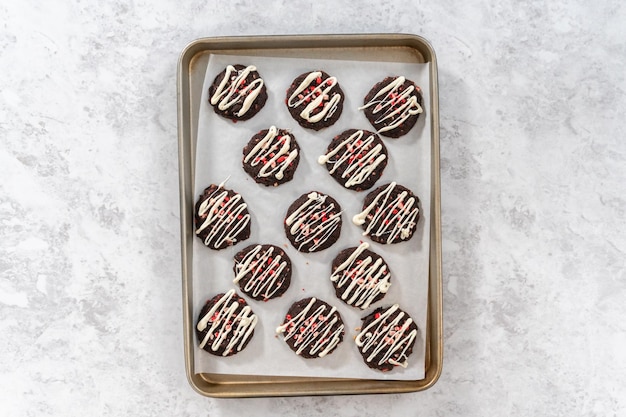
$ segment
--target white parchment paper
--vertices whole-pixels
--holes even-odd
[[[193,288],[195,320],[207,299],[233,288],[243,294],[233,282],[233,256],[250,244],[265,243],[281,246],[292,260],[293,272],[291,287],[281,298],[263,302],[255,301],[244,295],[259,318],[254,337],[244,350],[233,356],[224,358],[215,356],[195,347],[195,370],[201,372],[232,374],[412,380],[424,379],[424,370],[429,260],[430,164],[429,64],[422,64],[211,55],[206,73],[199,116],[195,174],[195,198],[211,183],[218,184],[229,178],[225,186],[240,193],[248,205],[251,216],[251,238],[219,252],[209,249],[197,238],[193,245]],[[383,175],[370,191],[393,180],[411,189],[421,200],[421,217],[412,240],[394,245],[377,244],[362,235],[362,229],[352,223],[352,217],[361,211],[367,191],[357,192],[345,189],[331,177],[325,167],[317,163],[318,156],[324,154],[331,139],[348,128],[373,130],[363,113],[357,109],[372,86],[386,77],[404,74],[423,89],[425,112],[408,134],[398,139],[383,138],[389,153],[389,160]],[[382,373],[366,366],[353,341],[362,318],[378,306],[387,306],[398,302],[413,318],[420,330],[408,367]],[[344,340],[332,354],[323,358],[303,359],[291,351],[274,329],[281,324],[290,304],[311,295],[338,307],[346,328]],[[330,278],[332,261],[339,251],[359,244],[360,240],[369,241],[371,249],[383,256],[390,267],[392,284],[385,298],[364,311],[346,305],[336,297]],[[318,253],[304,254],[293,248],[284,234],[283,221],[288,207],[298,196],[313,190],[330,194],[343,208],[341,238],[331,247]],[[320,69],[336,77],[345,94],[343,113],[335,125],[317,132],[302,128],[291,117],[285,105],[285,93],[294,78],[305,72]],[[300,162],[293,180],[278,187],[267,187],[258,184],[241,168],[242,149],[254,134],[273,125],[291,130],[301,148]],[[255,65],[266,83],[269,98],[264,108],[250,120],[234,123],[215,114],[208,102],[208,89],[215,77],[229,64]]]

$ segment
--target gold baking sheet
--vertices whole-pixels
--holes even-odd
[[[194,389],[203,395],[220,397],[280,396],[406,392],[423,390],[433,385],[440,375],[442,363],[441,245],[440,218],[438,93],[436,60],[433,50],[423,38],[412,35],[377,35],[278,36],[262,37],[237,37],[200,39],[187,46],[180,56],[178,79],[179,141],[182,276],[183,280],[183,313],[186,369],[189,381]],[[196,132],[200,99],[208,57],[212,54],[255,55],[274,57],[288,57],[419,63],[430,62],[430,81],[431,99],[428,114],[431,130],[431,150],[430,264],[428,304],[428,325],[426,329],[425,379],[405,381],[387,380],[278,377],[196,373],[194,366],[194,345],[191,265],[193,228],[191,212],[194,202],[193,189]]]

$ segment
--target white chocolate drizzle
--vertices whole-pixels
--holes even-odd
[[[287,100],[287,105],[292,108],[297,107],[305,103],[308,103],[300,113],[300,117],[310,123],[315,123],[320,121],[329,119],[335,112],[341,99],[341,94],[335,93],[330,96],[331,89],[338,83],[336,77],[323,78],[323,73],[319,71],[315,71],[308,74]],[[320,107],[323,109],[313,115],[313,111]]]
[[[201,225],[197,227],[196,234],[198,235],[205,229],[210,227],[210,231],[204,239],[204,244],[215,249],[219,248],[225,243],[229,245],[237,242],[236,236],[247,226],[250,221],[250,216],[246,209],[247,207],[240,194],[236,193],[231,197],[228,196],[228,192],[224,188],[224,181],[202,202],[198,209],[198,216],[202,217],[206,215],[206,217]]]
[[[276,329],[277,334],[284,333],[284,340],[294,339],[294,346],[298,355],[305,351],[312,356],[323,357],[333,350],[341,340],[344,331],[344,327],[334,306],[329,309],[327,305],[322,303],[313,311],[313,307],[318,299],[312,297],[306,307],[294,317],[287,316],[287,321]]]
[[[370,135],[363,140],[364,130],[357,130],[333,149],[318,158],[318,163],[322,165],[328,163],[332,164],[332,168],[328,171],[332,174],[342,165],[346,166],[345,170],[340,177],[349,179],[345,183],[346,188],[356,185],[362,184],[376,169],[387,157],[382,152],[383,147],[380,143],[373,147],[371,146],[375,139],[374,135]]]
[[[390,275],[387,266],[380,257],[374,262],[371,256],[368,256],[364,259],[357,259],[369,247],[369,243],[363,242],[357,247],[343,263],[339,265],[335,271],[331,275],[330,280],[336,283],[337,287],[343,290],[341,297],[347,304],[364,309],[368,308],[378,295],[386,293],[390,286]]]
[[[367,218],[368,224],[362,235],[368,235],[379,237],[387,235],[386,243],[391,243],[399,236],[401,240],[405,240],[409,238],[416,225],[416,220],[419,213],[419,208],[415,197],[408,197],[408,191],[403,191],[392,199],[390,195],[397,184],[392,181],[383,191],[379,192],[371,203],[360,213],[353,217],[353,223],[359,226],[364,224]],[[373,213],[370,212],[377,206],[377,210]]]
[[[407,351],[417,336],[418,330],[415,328],[407,332],[407,331],[413,320],[401,310],[394,318],[390,320],[391,315],[399,309],[399,305],[395,304],[381,313],[367,326],[361,330],[355,339],[355,343],[365,353],[370,355],[365,358],[366,362],[370,362],[382,352],[382,356],[378,363],[379,366],[385,363],[406,368],[408,364]]]
[[[307,199],[295,210],[286,218],[285,222],[289,229],[290,235],[294,237],[294,246],[297,245],[298,250],[302,250],[303,245],[311,244],[308,250],[310,253],[314,251],[325,243],[333,233],[341,225],[341,211],[337,212],[334,203],[326,203],[327,196],[316,192],[312,192],[307,195]]]
[[[216,351],[220,349],[226,340],[231,337],[221,356],[228,356],[234,348],[239,352],[245,345],[246,341],[250,338],[255,327],[258,321],[258,317],[254,314],[249,306],[240,307],[239,299],[234,290],[231,289],[221,297],[203,317],[199,321],[197,325],[197,330],[203,332],[207,330],[205,337],[200,341],[199,348],[204,348],[212,337],[213,339],[209,349]]]
[[[268,130],[267,134],[245,155],[244,162],[254,166],[263,164],[257,175],[259,177],[268,177],[273,175],[278,181],[284,178],[284,172],[289,166],[298,156],[298,151],[295,147],[290,151],[293,139],[289,134],[279,135],[279,131],[275,126],[271,126]]]
[[[395,129],[407,120],[410,117],[422,113],[423,109],[418,102],[417,96],[414,92],[415,88],[412,84],[402,92],[398,92],[399,88],[403,85],[406,80],[402,75],[389,82],[385,87],[381,88],[373,98],[363,106],[357,109],[362,110],[374,106],[373,114],[380,114],[377,119],[372,123],[375,125],[384,124],[378,131],[379,133]]]
[[[266,300],[271,298],[280,289],[286,277],[279,280],[283,271],[287,267],[287,263],[280,254],[273,255],[275,248],[272,246],[263,251],[262,245],[257,245],[240,260],[235,262],[235,270],[236,276],[233,282],[237,283],[248,274],[252,274],[249,279],[242,288],[247,294],[251,294],[255,298],[260,295]]]
[[[256,71],[256,66],[248,66],[241,70],[237,70],[233,65],[227,65],[224,77],[209,100],[212,105],[218,105],[218,109],[224,111],[236,104],[242,102],[242,107],[235,115],[242,116],[249,110],[253,103],[260,93],[264,84],[263,80],[259,78],[246,85],[246,79],[251,72]]]

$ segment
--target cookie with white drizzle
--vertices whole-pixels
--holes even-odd
[[[326,154],[318,157],[318,163],[326,166],[332,177],[347,189],[358,191],[366,190],[372,187],[382,174],[388,160],[387,150],[383,142],[377,134],[366,130],[349,129],[334,137],[328,147]]]
[[[196,334],[200,348],[216,356],[231,356],[241,351],[247,346],[254,334],[254,330],[259,319],[253,312],[244,299],[239,296],[233,289],[227,292],[219,294],[208,300],[201,310],[196,326]]]
[[[358,109],[363,110],[366,117],[379,134],[391,138],[397,138],[406,134],[411,130],[424,110],[421,89],[412,81],[407,79],[403,76],[388,77],[374,86],[364,99],[364,105]]]
[[[342,341],[345,332],[343,320],[336,308],[323,301],[313,297],[309,297],[295,302],[289,309],[282,324],[276,330],[276,334],[282,334],[285,342],[297,355],[307,359],[323,357],[333,352]]]
[[[286,129],[278,129],[273,125],[269,129],[265,129],[255,134],[243,149],[243,168],[256,182],[268,186],[277,186],[286,182],[290,181],[293,177],[300,160],[300,149],[294,135]]]
[[[234,191],[224,188],[224,182],[218,185],[212,184],[204,190],[195,205],[195,233],[207,247],[216,250],[220,250],[249,238],[250,234],[250,222],[251,218],[246,204],[241,195]]]
[[[418,332],[418,327],[409,315],[404,311],[400,309],[398,303],[386,308],[380,307],[362,319],[363,323],[359,332],[355,339],[355,343],[367,366],[385,372],[393,370],[397,366],[406,368],[408,364],[408,357],[412,354]]]
[[[282,296],[289,287],[291,281],[292,271],[291,260],[283,250],[277,246],[268,244],[249,245],[234,256],[234,269],[235,277],[233,282],[238,285],[243,293],[256,300],[265,301]]]
[[[368,242],[362,242],[359,246],[342,250],[335,258],[332,263],[332,272],[330,279],[335,289],[337,297],[350,306],[366,309],[372,304],[382,299],[386,294],[391,284],[391,276],[389,268],[382,256],[370,250]]]
[[[209,89],[209,103],[213,106],[215,113],[225,118],[235,121],[248,120],[258,113],[264,106],[268,97],[264,81],[259,74],[256,67],[252,65],[246,66],[237,64],[235,65],[228,65],[221,73],[217,75]]]
[[[344,94],[335,77],[331,76],[325,72],[317,70],[305,73],[296,77],[288,89],[285,100],[288,110],[291,115],[302,127],[317,130],[333,125],[339,118],[343,109]]]
[[[409,240],[413,235],[420,216],[419,199],[407,188],[394,182],[377,188],[368,194],[364,200],[363,211],[353,217],[353,223],[364,228],[363,236],[369,236],[374,242],[385,244],[393,244]]]
[[[302,195],[289,206],[284,222],[284,227],[287,238],[297,250],[307,253],[321,251],[331,246],[339,239],[342,225],[341,208],[338,202],[328,195],[316,191],[312,191]]]

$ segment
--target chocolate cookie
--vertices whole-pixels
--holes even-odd
[[[353,217],[353,223],[360,226],[365,230],[363,235],[369,235],[373,241],[385,244],[391,244],[409,240],[413,236],[419,217],[419,199],[407,188],[394,182],[377,188],[366,196],[363,207],[363,211]]]
[[[199,198],[195,205],[195,218],[196,234],[208,248],[218,250],[226,248],[250,237],[250,215],[247,209],[247,205],[239,194],[232,190],[225,189],[222,184],[218,185],[210,184]]]
[[[377,309],[370,314],[364,317],[361,329],[355,340],[358,349],[362,356],[365,363],[371,368],[385,372],[394,369],[397,365],[406,368],[408,364],[408,358],[412,353],[418,331],[418,327],[407,313],[403,311],[396,304],[390,307]]]
[[[329,247],[336,242],[340,235],[342,222],[340,205],[331,197],[316,191],[301,195],[288,209],[284,223],[284,227],[287,237],[293,246],[300,251],[307,253],[320,251]]]
[[[343,106],[344,94],[337,81],[337,79],[322,71],[313,71],[302,74],[295,79],[287,91],[286,98],[286,105],[291,115],[302,127],[317,130],[333,125],[339,118],[342,112]]]
[[[415,124],[423,110],[422,104],[423,100],[420,88],[412,81],[402,76],[385,78],[382,82],[377,83],[364,98],[364,105],[358,109],[363,110],[367,118],[380,135],[392,138],[397,138],[406,134]]]
[[[196,327],[196,334],[198,339],[199,347],[214,355],[221,356],[232,356],[245,348],[253,336],[258,319],[244,299],[238,296],[234,289],[225,293],[219,294],[206,302],[199,315]]]
[[[369,243],[363,242],[357,247],[351,247],[340,252],[332,263],[332,274],[330,279],[335,289],[337,297],[350,306],[366,309],[372,304],[382,299],[391,285],[389,268],[382,257],[369,249]]]
[[[346,188],[359,191],[371,188],[381,175],[387,163],[387,149],[377,134],[365,130],[349,129],[333,138],[328,147],[326,154],[318,158],[318,164],[325,164],[332,177]]]
[[[214,108],[215,113],[223,117],[234,121],[250,119],[262,109],[266,102],[268,96],[263,80],[257,71],[255,66],[238,65],[228,65],[225,70],[218,74],[213,83],[209,89],[209,102]]]
[[[343,339],[344,333],[344,326],[342,318],[336,308],[319,299],[313,298],[306,298],[294,303],[287,312],[283,324],[276,329],[277,334],[282,334],[287,345],[297,354],[308,359],[312,358],[323,357],[333,352]]]
[[[242,292],[256,300],[267,301],[270,299],[280,297],[288,288],[291,282],[292,268],[290,259],[282,249],[276,246],[267,244],[249,245],[234,256],[234,267],[235,279],[232,281],[238,285]]]
[[[246,146],[243,149],[243,168],[256,182],[268,186],[277,186],[291,180],[299,163],[300,155],[300,149],[293,134],[283,129],[277,129],[274,125],[268,129],[262,130],[253,136]]]

